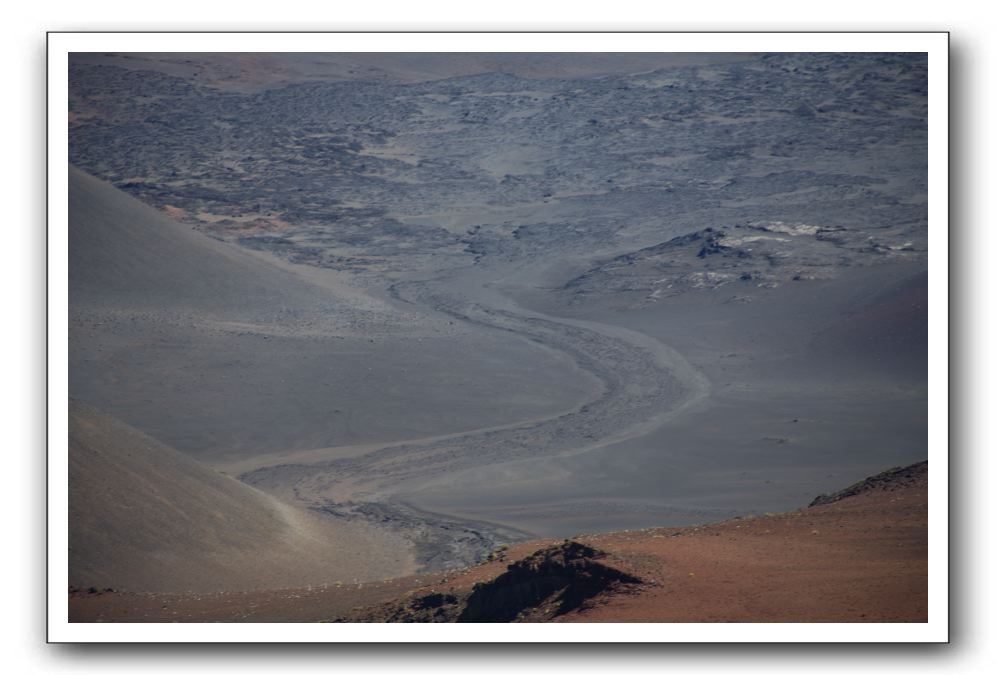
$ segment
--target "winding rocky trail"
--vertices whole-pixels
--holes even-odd
[[[551,417],[496,428],[476,430],[446,437],[385,445],[358,456],[263,466],[244,472],[240,479],[261,489],[284,496],[332,516],[349,519],[360,518],[402,531],[414,543],[420,563],[428,570],[478,561],[499,544],[528,537],[527,533],[487,523],[471,523],[418,509],[408,498],[425,486],[459,482],[460,471],[534,457],[574,454],[646,433],[701,399],[708,393],[708,382],[677,353],[649,337],[601,324],[555,318],[520,308],[483,282],[471,283],[466,276],[452,275],[441,280],[397,282],[390,290],[396,300],[441,313],[456,320],[498,331],[564,353],[581,369],[595,376],[603,385],[600,393],[582,406]]]

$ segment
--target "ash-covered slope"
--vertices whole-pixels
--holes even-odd
[[[140,432],[79,402],[69,401],[69,480],[70,586],[109,588],[137,591],[215,591],[361,581],[397,576],[412,571],[412,563],[402,544],[361,525],[328,521],[321,517],[287,505],[266,494],[192,460]]]
[[[192,230],[108,184],[71,166],[69,170],[69,283],[71,308],[85,305],[156,309],[160,311],[175,309],[233,313],[238,311],[258,314],[261,308],[281,308],[284,313],[307,306],[312,311],[329,304],[329,298],[293,274],[272,265],[264,265],[250,253],[224,244]]]
[[[344,283],[333,271],[284,263],[270,254],[249,251],[210,238],[77,169],[70,169],[70,396],[89,403],[189,455],[240,460],[249,456],[418,438],[504,424],[562,411],[580,403],[594,384],[563,359],[550,359],[547,351],[503,334],[456,326],[453,321],[394,306]]]

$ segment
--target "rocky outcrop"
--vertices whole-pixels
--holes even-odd
[[[905,467],[896,467],[862,480],[842,490],[829,494],[818,495],[808,506],[813,507],[833,503],[843,499],[867,492],[879,490],[890,491],[912,486],[921,483],[925,484],[927,473],[927,460]]]
[[[432,592],[388,608],[380,620],[391,622],[508,622],[548,619],[581,609],[600,596],[643,583],[638,578],[599,561],[606,556],[603,552],[573,541],[542,549],[525,558],[508,565],[507,571],[488,582],[476,584],[470,594],[460,594]]]
[[[560,290],[570,296],[569,302],[621,294],[634,294],[642,298],[629,300],[639,305],[697,290],[713,290],[729,285],[739,292],[775,288],[786,283],[834,278],[843,268],[923,260],[926,252],[903,234],[877,232],[874,238],[861,229],[850,229],[837,225],[760,220],[747,223],[708,227],[604,261],[565,283]]]
[[[538,610],[549,615],[558,616],[582,607],[584,603],[611,589],[627,584],[631,585],[641,583],[640,579],[597,561],[606,554],[576,542],[565,542],[559,545],[543,549],[522,560],[509,565],[507,571],[489,583],[478,586],[467,599],[465,608],[458,618],[459,622],[502,622],[513,621]]]

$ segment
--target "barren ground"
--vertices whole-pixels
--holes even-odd
[[[659,528],[577,536],[571,539],[608,553],[601,562],[643,580],[638,586],[609,590],[574,611],[555,617],[532,614],[531,620],[631,622],[885,622],[925,621],[927,617],[927,468],[921,465],[912,474],[873,485],[869,490],[825,505],[695,527]],[[467,569],[358,585],[334,585],[259,592],[200,594],[142,594],[82,591],[70,594],[70,616],[73,621],[289,621],[293,622],[383,620],[386,605],[434,593],[467,593],[477,583],[490,581],[505,571],[508,565],[557,540],[536,540],[513,545],[497,560]]]
[[[70,58],[70,394],[170,458],[165,484],[178,466],[199,485],[218,485],[219,471],[241,497],[218,509],[173,493],[156,509],[125,477],[157,472],[158,454],[112,457],[75,450],[78,505],[70,524],[89,560],[75,569],[120,592],[73,597],[76,604],[140,602],[153,617],[162,592],[255,590],[259,583],[210,587],[184,552],[211,551],[234,535],[203,524],[269,500],[339,531],[371,532],[377,546],[336,551],[348,563],[319,576],[269,575],[258,605],[272,616],[301,615],[297,596],[320,598],[325,619],[479,563],[498,547],[585,534],[620,566],[665,582],[610,601],[639,617],[656,593],[676,593],[679,616],[794,616],[912,616],[916,593],[892,592],[924,570],[899,564],[912,546],[914,511],[876,513],[868,496],[795,515],[771,517],[881,470],[926,460],[927,64],[922,54],[785,54],[704,55],[426,55],[78,54]],[[175,596],[190,611],[257,617],[229,595]],[[184,559],[154,587],[132,585],[151,549],[162,560]],[[425,576],[362,589],[335,587],[354,568],[368,581],[413,570]],[[847,614],[848,580],[863,585],[869,607]],[[280,594],[274,587],[299,587],[305,577],[333,587]],[[678,536],[632,530],[684,526]],[[781,596],[775,581],[809,594]],[[157,591],[155,599],[119,591]]]

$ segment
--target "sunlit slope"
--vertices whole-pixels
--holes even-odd
[[[70,585],[143,591],[188,590],[196,591],[282,587],[384,578],[412,571],[404,546],[382,535],[348,523],[334,522],[282,503],[272,497],[190,459],[134,429],[81,403],[70,401],[69,482]]]

